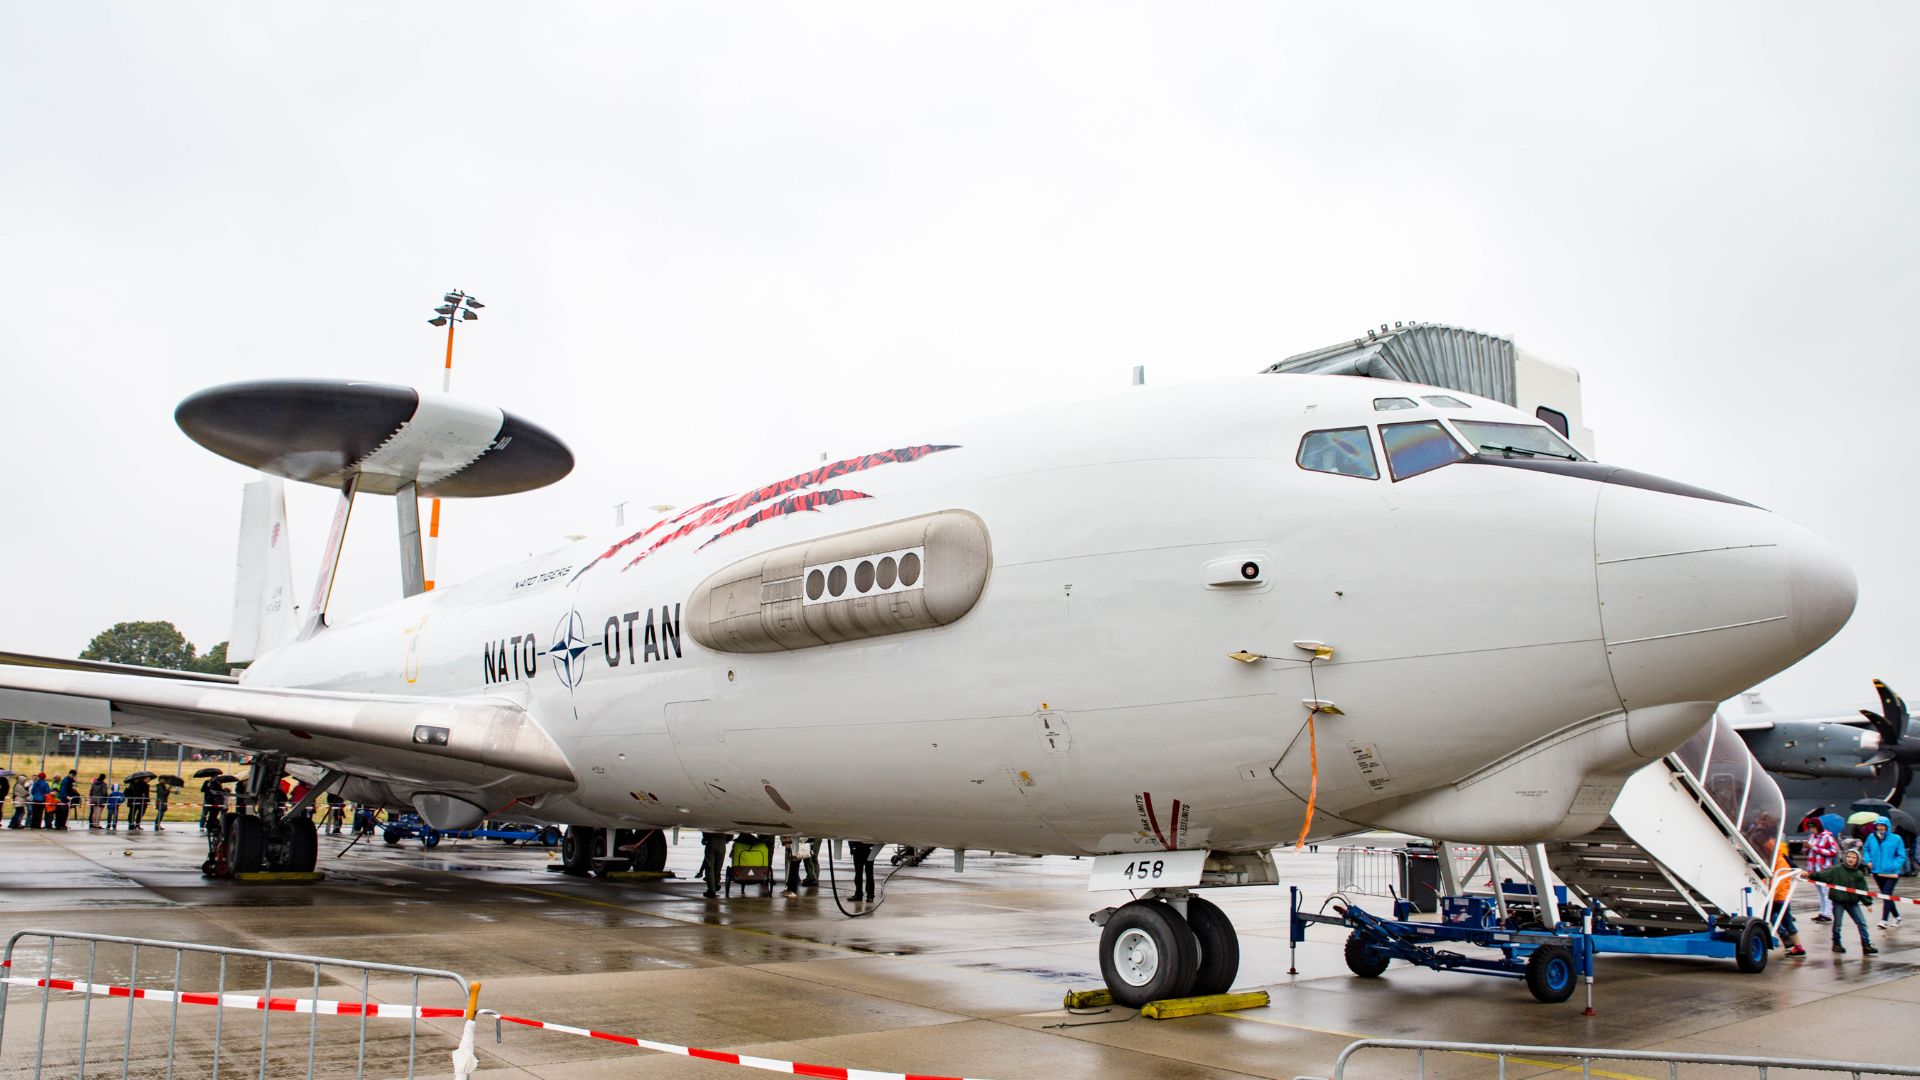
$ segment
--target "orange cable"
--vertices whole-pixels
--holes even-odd
[[[1310,829],[1317,799],[1318,772],[1317,761],[1317,738],[1314,720],[1318,708],[1309,711],[1308,726],[1310,745],[1310,788],[1305,817],[1302,828],[1296,843],[1296,852],[1303,847]]]

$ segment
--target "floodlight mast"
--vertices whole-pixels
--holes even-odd
[[[443,295],[443,304],[435,309],[435,317],[428,320],[430,326],[447,326],[447,342],[443,372],[442,393],[449,393],[453,358],[454,333],[459,322],[477,320],[477,310],[486,306],[462,290],[455,289]],[[419,591],[430,591],[434,588],[440,523],[440,499],[435,497],[430,500],[429,517]],[[415,532],[417,536],[417,501],[414,508]],[[406,587],[411,590],[412,584],[409,578]],[[403,513],[403,533],[406,527]]]

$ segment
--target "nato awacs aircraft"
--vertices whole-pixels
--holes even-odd
[[[163,737],[252,753],[256,795],[293,765],[354,800],[414,808],[436,828],[461,828],[495,813],[570,825],[569,864],[608,859],[659,827],[818,835],[944,847],[1092,856],[1093,883],[1141,893],[1106,916],[1099,959],[1109,987],[1125,1003],[1227,989],[1239,964],[1234,928],[1196,889],[1277,882],[1274,847],[1374,826],[1466,841],[1513,842],[1580,836],[1604,821],[1626,777],[1688,741],[1724,700],[1788,666],[1830,638],[1851,614],[1856,584],[1833,549],[1801,528],[1737,499],[1589,460],[1533,415],[1456,391],[1348,376],[1261,375],[1128,391],[950,430],[801,471],[454,585],[422,592],[416,498],[500,495],[555,481],[572,467],[561,441],[519,416],[401,387],[348,382],[261,382],[208,389],[178,406],[177,423],[208,449],[269,474],[341,492],[317,588],[293,621],[274,493],[258,488],[248,511],[236,651],[258,657],[238,680],[165,678],[57,660],[0,669],[0,714],[25,720]],[[406,599],[335,625],[327,597],[355,496],[398,494]],[[313,866],[312,821],[267,796],[230,821],[216,870]]]

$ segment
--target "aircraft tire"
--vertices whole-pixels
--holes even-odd
[[[589,827],[569,825],[562,839],[561,864],[566,874],[579,877],[589,876],[592,872],[596,830]]]
[[[234,874],[257,872],[264,868],[265,845],[265,824],[258,818],[249,814],[236,814],[231,817],[228,848],[231,869]]]
[[[1759,973],[1766,968],[1772,943],[1768,925],[1764,920],[1754,919],[1747,922],[1741,929],[1736,948],[1735,958],[1737,969],[1743,973]]]
[[[657,872],[664,871],[668,855],[667,839],[664,830],[655,829],[648,832],[634,853],[633,866],[635,870],[646,872]]]
[[[1571,997],[1578,982],[1577,968],[1572,950],[1560,945],[1543,945],[1532,952],[1527,961],[1525,980],[1529,990],[1538,1001],[1551,1004],[1564,1002]]]
[[[1383,974],[1391,963],[1391,957],[1369,946],[1358,932],[1350,932],[1344,948],[1344,956],[1347,966],[1355,975],[1365,978],[1376,978]]]
[[[318,830],[312,818],[302,817],[291,822],[289,827],[291,831],[287,848],[288,870],[298,872],[312,872],[317,865],[318,851]]]
[[[1230,921],[1217,906],[1198,896],[1190,896],[1187,903],[1186,919],[1196,938],[1200,952],[1195,979],[1190,993],[1196,997],[1227,993],[1236,977],[1240,956],[1237,935]]]
[[[1190,996],[1201,953],[1198,940],[1184,917],[1167,903],[1143,899],[1130,902],[1114,912],[1102,930],[1099,956],[1103,979],[1116,1004],[1137,1009],[1152,1001]]]

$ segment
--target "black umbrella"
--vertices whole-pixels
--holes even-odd
[[[124,779],[127,781],[144,780],[152,780],[157,775],[150,771],[139,771],[127,775]]]
[[[185,786],[186,781],[176,775],[160,775],[155,778],[157,783],[167,786],[178,787]]]
[[[210,766],[199,769],[192,774],[195,779],[204,779],[221,775],[222,769],[215,766]]]

